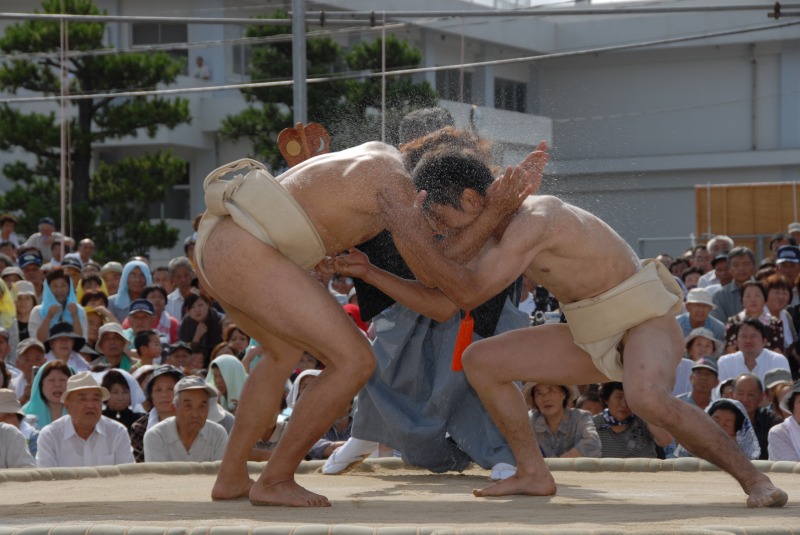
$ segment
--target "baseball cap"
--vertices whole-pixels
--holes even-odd
[[[46,224],[50,225],[54,227],[56,226],[55,221],[52,217],[43,217],[39,219],[38,223],[39,225]]]
[[[41,266],[43,262],[41,255],[37,254],[38,253],[32,251],[28,251],[19,257],[18,261],[18,265],[20,268],[24,268],[29,265],[34,264]]]
[[[779,248],[776,255],[776,264],[780,264],[786,262],[796,263],[800,263],[800,247],[792,245],[784,245]]]
[[[168,355],[170,355],[176,351],[182,349],[186,350],[187,352],[191,353],[191,346],[187,343],[181,340],[180,340],[168,346]]]
[[[65,269],[68,268],[73,268],[81,271],[83,266],[81,261],[73,256],[67,255],[62,259],[61,263],[61,267]]]
[[[723,260],[726,261],[728,260],[728,256],[727,253],[721,253],[723,254],[719,254],[712,259],[711,262],[712,267],[713,267],[719,262]]]
[[[132,315],[137,312],[144,312],[150,315],[154,315],[154,308],[152,303],[146,299],[137,299],[131,302],[128,315]]]
[[[718,376],[718,367],[717,360],[712,357],[705,356],[698,359],[694,364],[691,369],[693,370],[703,368],[710,370]]]
[[[216,398],[218,395],[216,388],[201,378],[196,376],[186,376],[181,378],[175,386],[174,391],[175,395],[187,390],[203,390],[208,394],[209,398]]]

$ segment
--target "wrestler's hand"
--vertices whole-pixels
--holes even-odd
[[[365,279],[372,265],[366,255],[357,249],[351,248],[346,255],[339,255],[331,259],[334,272],[344,276],[353,277],[361,279]]]
[[[521,163],[514,167],[509,166],[503,176],[493,182],[487,190],[488,205],[502,215],[507,215],[516,211],[527,196],[536,192],[540,187],[544,168],[548,160],[547,146],[545,142],[541,142],[534,151],[527,156]]]

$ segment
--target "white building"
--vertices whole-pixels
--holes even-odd
[[[796,181],[800,167],[800,28],[797,19],[768,19],[766,6],[763,11],[721,11],[632,14],[567,14],[593,7],[588,1],[560,8],[564,15],[528,16],[509,11],[505,16],[438,18],[416,16],[427,10],[460,12],[493,7],[540,5],[540,1],[463,0],[335,0],[306,2],[307,11],[325,10],[331,20],[335,11],[374,11],[379,22],[385,9],[388,21],[408,23],[392,32],[423,50],[423,67],[468,66],[414,74],[436,86],[442,105],[452,110],[460,126],[468,124],[471,103],[481,107],[477,123],[482,133],[500,145],[504,164],[512,163],[542,138],[551,142],[553,156],[543,192],[556,194],[604,218],[643,256],[684,250],[695,227],[694,185],[703,184]],[[191,217],[203,209],[201,180],[215,166],[248,154],[248,145],[223,142],[216,135],[221,119],[245,107],[237,89],[189,94],[193,123],[150,139],[145,136],[97,147],[98,158],[115,159],[156,145],[170,147],[189,162],[189,175],[162,212],[187,236]],[[222,85],[246,81],[246,47],[225,42],[244,35],[241,25],[167,24],[109,22],[108,43],[122,49],[161,42],[208,43],[200,47],[175,52],[185,56],[190,69],[199,54],[209,66],[212,79],[205,81],[182,75],[177,86]],[[109,15],[241,18],[268,13],[281,2],[242,0],[177,0],[166,5],[149,0],[97,1]],[[674,7],[709,6],[706,0],[625,3],[625,7]],[[363,27],[359,31],[336,34],[342,44],[374,39],[380,32]],[[36,5],[22,0],[6,0],[4,11],[31,12]],[[180,252],[180,243],[173,251],[154,251],[155,265]],[[662,42],[636,48],[602,51],[607,47]],[[714,5],[726,6],[751,3],[744,0],[725,0]],[[394,11],[416,12],[400,18],[390,15]],[[0,160],[16,156],[0,152]],[[663,43],[680,36],[686,41]],[[325,29],[341,29],[329,23]]]

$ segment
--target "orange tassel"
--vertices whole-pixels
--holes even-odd
[[[454,349],[451,368],[454,371],[463,371],[462,360],[462,356],[467,347],[471,344],[474,327],[474,321],[470,314],[470,311],[466,311],[466,313],[460,324],[459,330]]]

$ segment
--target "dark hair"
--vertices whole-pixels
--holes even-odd
[[[762,262],[761,266],[755,274],[754,277],[756,281],[761,281],[776,274],[777,270],[772,263],[768,263]]]
[[[57,267],[48,272],[45,278],[49,286],[52,282],[58,279],[63,279],[71,288],[71,278],[61,267]]]
[[[751,378],[755,380],[759,389],[759,392],[764,392],[764,387],[761,379],[757,376],[751,373],[744,373],[741,374],[733,380],[733,388],[735,389],[738,382],[743,379]]]
[[[405,144],[448,126],[454,126],[455,122],[449,110],[439,107],[414,110],[403,117],[399,127],[399,144]]]
[[[149,344],[151,336],[156,335],[154,336],[159,337],[159,333],[153,329],[146,329],[135,334],[134,339],[134,348],[138,352],[141,347]]]
[[[704,244],[699,244],[692,248],[692,251],[693,255],[697,253],[697,251],[702,250],[706,251],[708,250],[706,245]]]
[[[695,273],[702,276],[705,272],[701,268],[696,266],[692,266],[682,271],[680,277],[682,282],[686,283],[686,277],[691,274]]]
[[[168,300],[168,295],[165,289],[160,285],[156,284],[152,284],[147,286],[142,290],[141,297],[146,299],[149,294],[153,292],[157,292],[161,293],[165,300]],[[166,268],[163,269],[166,270]]]
[[[85,292],[81,299],[81,305],[85,307],[89,302],[100,298],[103,302],[103,306],[108,307],[108,296],[101,291],[91,290]]]
[[[101,386],[109,390],[114,384],[118,384],[122,386],[127,390],[130,391],[130,385],[122,374],[118,371],[114,369],[109,369],[104,375],[102,379]]]
[[[754,281],[750,280],[745,282],[741,287],[741,300],[743,300],[744,294],[746,289],[750,287],[757,287],[760,291],[765,301],[766,301],[767,297],[767,291],[764,285],[759,281]]]
[[[671,273],[674,268],[675,268],[680,265],[684,265],[688,267],[683,269],[687,269],[691,266],[690,265],[689,261],[682,257],[679,258],[677,258],[670,264],[669,269]]]
[[[622,382],[609,382],[602,384],[599,392],[600,398],[603,402],[605,406],[607,403],[614,391],[619,390],[624,392],[624,387]]]
[[[68,377],[72,376],[73,374],[70,368],[63,362],[59,360],[54,360],[44,364],[39,373],[41,373],[41,377],[39,383],[39,392],[41,399],[47,402],[42,386],[46,378],[54,371],[60,371]]]
[[[737,257],[746,256],[750,259],[754,266],[756,265],[755,255],[753,253],[749,248],[741,246],[735,247],[729,251],[728,256],[728,262]]]
[[[788,291],[790,294],[792,291],[792,286],[788,279],[784,276],[779,274],[775,274],[766,278],[766,279],[762,282],[768,295],[770,291],[782,289]]]
[[[769,335],[768,328],[759,320],[755,318],[746,317],[737,327],[736,331],[737,337],[738,337],[742,327],[746,325],[751,327],[757,330],[761,334],[762,338],[767,339]]]
[[[81,277],[82,284],[85,289],[86,284],[90,282],[94,282],[96,284],[101,287],[103,286],[103,282],[102,278],[98,275],[93,273],[89,273]]]
[[[4,361],[0,360],[0,388],[8,388],[11,380],[11,374],[7,369],[6,365]]]
[[[737,432],[741,430],[744,424],[744,416],[737,406],[732,402],[724,398],[714,402],[708,413],[710,417],[719,410],[727,410],[734,414],[735,418],[735,431]]]
[[[472,132],[451,127],[446,127],[439,130],[432,131],[421,137],[414,139],[402,146],[400,150],[404,165],[407,171],[412,172],[427,153],[449,149],[454,150],[464,150],[469,151],[481,161],[488,165],[491,161],[491,143],[482,139]]]
[[[786,240],[788,241],[790,245],[797,245],[796,241],[790,236],[786,234],[782,233],[777,233],[771,236],[768,246],[770,250],[776,242]]]
[[[246,337],[251,338],[248,334],[235,324],[230,322],[225,328],[223,332],[222,337],[223,341],[227,343],[235,332],[239,332]]]
[[[413,174],[414,183],[417,190],[424,190],[428,192],[428,196],[425,202],[425,207],[435,204],[446,205],[461,210],[461,195],[465,189],[472,189],[484,197],[494,178],[489,168],[474,155],[466,151],[458,151],[450,149],[440,153],[431,153],[426,155],[415,168]]]
[[[184,313],[188,313],[191,308],[197,301],[197,300],[201,299],[210,305],[207,299],[200,292],[196,290],[190,291],[188,296],[185,297],[184,304]]]
[[[571,395],[570,389],[565,385],[552,385],[554,386],[558,386],[562,391],[564,395],[564,398],[562,402],[562,408],[566,409],[570,399]],[[535,389],[538,384],[535,384],[530,390],[531,401],[532,401],[534,407],[538,408],[535,402]]]
[[[585,402],[590,401],[602,402],[600,395],[598,390],[594,389],[589,389],[583,394],[578,397],[575,404],[576,408],[580,408]]]

